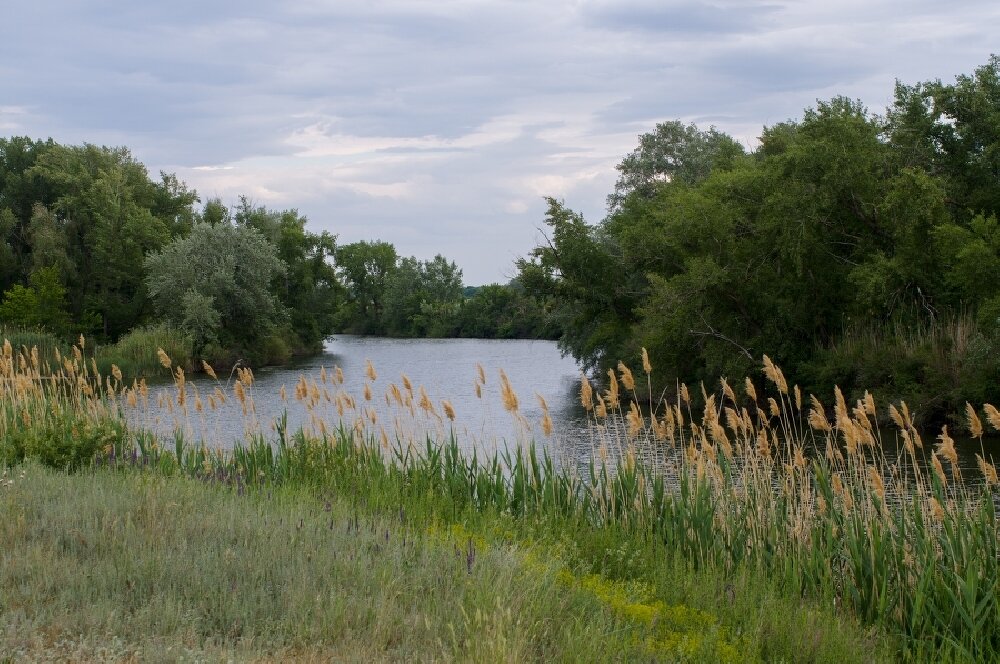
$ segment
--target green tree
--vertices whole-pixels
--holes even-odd
[[[274,247],[253,227],[219,224],[196,223],[188,236],[176,239],[160,251],[151,253],[145,260],[146,285],[159,315],[174,326],[189,332],[204,345],[216,339],[226,347],[238,347],[250,350],[285,320],[285,309],[270,288],[272,281],[286,270]],[[194,350],[201,353],[205,345]]]
[[[59,280],[58,270],[54,267],[44,267],[36,270],[31,274],[28,286],[17,284],[5,292],[0,307],[0,321],[22,327],[40,327],[57,334],[65,334],[69,331],[70,319],[66,307],[66,289]]]
[[[385,308],[385,297],[391,276],[397,267],[397,254],[394,246],[388,242],[378,241],[370,242],[362,241],[336,247],[335,258],[337,273],[347,290],[348,298],[338,315],[340,327],[349,331],[365,334],[379,333],[384,331],[382,327]]]

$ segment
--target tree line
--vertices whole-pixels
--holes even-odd
[[[606,370],[622,358],[636,358],[642,346],[653,356],[661,383],[751,375],[767,353],[811,389],[827,392],[834,383],[857,394],[875,388],[885,397],[910,399],[929,420],[972,401],[996,400],[1000,387],[1000,227],[1000,60],[995,55],[983,66],[948,83],[937,81],[896,85],[893,103],[884,115],[874,115],[858,101],[838,96],[804,111],[802,118],[763,128],[758,148],[750,151],[722,132],[676,121],[658,124],[618,166],[619,176],[604,219],[591,224],[564,203],[550,198],[546,218],[548,241],[518,263],[520,281],[532,295],[552,298],[563,349],[592,369]]]
[[[465,292],[458,267],[439,255],[429,262],[399,256],[389,242],[366,242],[338,245],[336,235],[309,231],[306,218],[295,209],[272,210],[242,198],[232,207],[215,198],[204,202],[172,173],[153,178],[127,149],[89,145],[71,146],[23,137],[0,138],[0,323],[6,329],[42,329],[64,339],[82,334],[108,344],[139,328],[166,326],[184,333],[190,341],[192,357],[223,365],[241,358],[253,363],[277,362],[319,350],[324,339],[338,331],[407,336],[554,336],[546,310],[515,284],[493,285]]]

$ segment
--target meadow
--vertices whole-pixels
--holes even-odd
[[[879,410],[869,393],[851,404],[835,389],[831,408],[791,384],[765,356],[763,381],[748,379],[734,389],[725,379],[712,388],[677,385],[671,398],[638,403],[642,390],[629,366],[610,371],[600,390],[584,377],[580,402],[592,415],[594,453],[586,469],[562,467],[532,444],[489,455],[464,452],[455,438],[413,444],[397,429],[400,418],[382,422],[371,405],[376,398],[405,415],[450,421],[449,402],[433,403],[419,386],[381,381],[369,365],[368,383],[360,396],[342,391],[343,375],[334,368],[303,378],[286,397],[290,407],[338,414],[335,421],[317,416],[302,430],[260,427],[230,452],[219,452],[178,434],[170,441],[128,426],[123,408],[142,408],[149,391],[143,382],[123,383],[115,367],[107,377],[86,360],[83,340],[67,356],[44,360],[30,350],[3,346],[0,462],[6,466],[2,652],[13,657],[59,652],[59,647],[93,654],[104,644],[120,644],[112,659],[176,647],[210,657],[405,658],[478,660],[981,661],[997,658],[1000,609],[996,601],[998,556],[994,493],[998,474],[984,453],[976,478],[958,468],[955,444],[947,429],[927,443],[904,403],[886,408],[906,453],[889,457],[874,422]],[[221,381],[213,394],[193,394],[167,353],[159,354],[176,381],[172,404],[182,418],[234,398],[253,416],[254,374],[244,369],[230,386]],[[992,406],[966,409],[967,426],[981,440],[987,427],[1000,429],[1000,413]],[[512,418],[522,417],[519,397],[502,373],[503,405]],[[644,352],[638,381],[650,381],[652,366]]]

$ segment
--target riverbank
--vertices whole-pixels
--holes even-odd
[[[579,397],[591,418],[597,448],[585,467],[566,467],[532,444],[493,453],[463,450],[457,438],[406,440],[394,426],[404,414],[448,424],[454,415],[451,403],[434,401],[409,381],[381,383],[370,365],[363,395],[347,394],[340,370],[303,378],[281,397],[302,404],[313,417],[309,425],[294,431],[283,420],[251,430],[230,452],[208,449],[179,430],[171,440],[125,424],[116,404],[146,402],[145,387],[93,382],[77,350],[58,376],[42,377],[30,357],[15,357],[8,347],[3,356],[4,389],[0,396],[0,452],[8,464],[37,459],[99,478],[119,474],[167,482],[196,480],[237,499],[258,499],[289,490],[317,506],[338,501],[359,517],[399,521],[414,539],[430,538],[472,565],[484,551],[505,552],[520,561],[523,583],[533,588],[532,567],[542,561],[558,582],[593,598],[611,617],[615,631],[646,655],[710,661],[725,660],[853,661],[900,657],[916,660],[989,660],[997,655],[997,522],[993,493],[998,473],[989,459],[980,457],[980,476],[961,471],[952,438],[943,430],[932,453],[903,403],[887,408],[907,444],[904,456],[887,458],[870,419],[878,408],[870,395],[850,407],[837,390],[832,422],[818,399],[805,396],[766,360],[767,384],[720,385],[720,397],[703,391],[700,401],[683,385],[677,402],[652,405],[644,414],[630,398],[636,379],[624,364],[600,394],[585,381]],[[254,422],[254,372],[243,370],[231,386],[203,396],[191,393],[183,372],[176,372],[172,404],[179,417],[198,417],[212,400],[235,401]],[[1000,426],[1000,413],[990,406],[965,414],[975,437]],[[499,385],[502,405],[511,417],[524,419],[520,399],[503,373]],[[397,414],[386,420],[371,408],[376,384]],[[543,431],[549,407],[540,399]],[[755,404],[756,418],[742,403]]]
[[[691,661],[868,661],[873,648],[886,659],[885,643],[831,611],[777,593],[763,578],[693,570],[663,558],[650,570],[649,543],[626,544],[607,537],[592,542],[625,564],[643,566],[646,579],[609,577],[567,562],[579,557],[567,532],[549,530],[540,523],[528,528],[505,515],[452,513],[453,523],[439,510],[446,502],[437,497],[392,511],[370,507],[368,492],[349,493],[342,487],[308,487],[301,484],[242,491],[223,483],[139,471],[90,470],[71,475],[29,464],[7,472],[0,493],[5,518],[0,526],[4,563],[0,570],[0,656],[13,660],[84,659],[161,661],[277,658],[298,661],[456,660],[461,661],[640,661],[661,658]]]

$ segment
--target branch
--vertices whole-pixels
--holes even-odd
[[[714,338],[728,343],[739,349],[743,355],[747,357],[751,362],[755,362],[756,359],[750,350],[715,329],[712,325],[708,323],[702,314],[701,320],[708,329],[707,331],[701,331],[693,329],[689,330],[689,334]]]

